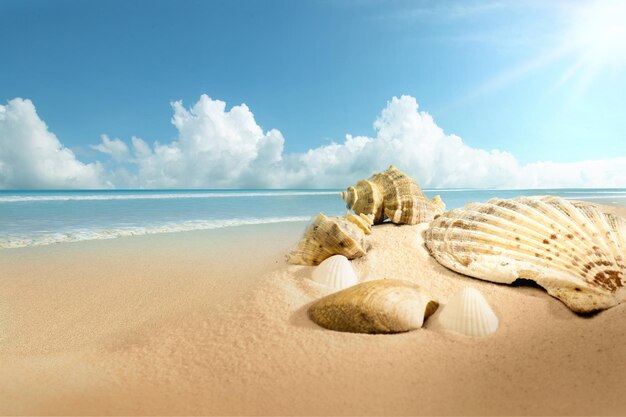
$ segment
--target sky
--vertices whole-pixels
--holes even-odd
[[[486,188],[626,187],[626,24],[625,1],[348,1],[66,1],[0,0],[0,149],[0,189],[65,188],[340,188],[394,164],[416,178],[423,187]]]

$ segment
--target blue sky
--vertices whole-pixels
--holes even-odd
[[[186,110],[198,103],[202,94],[227,103],[225,111],[244,102],[263,132],[278,129],[283,139],[282,152],[285,156],[344,141],[346,134],[377,138],[373,123],[394,97],[411,96],[446,134],[458,135],[471,149],[508,151],[520,165],[546,161],[565,163],[626,157],[626,35],[613,20],[615,15],[626,17],[620,2],[575,2],[295,1],[0,1],[0,105],[18,97],[31,101],[37,116],[82,165],[97,163],[104,184],[149,186],[129,179],[146,167],[132,161],[131,137],[140,137],[150,146],[181,141],[181,130],[171,123],[173,112],[170,103],[181,100]],[[112,161],[95,148],[104,134],[129,146],[129,159]],[[211,182],[211,173],[201,172],[209,178],[197,185],[216,186],[238,185],[227,181]],[[37,180],[5,182],[4,186],[37,186]],[[517,182],[478,183],[468,185],[516,186]],[[4,141],[11,146],[17,141],[6,127]],[[433,178],[430,185],[465,185]],[[121,170],[125,180],[110,173]],[[258,186],[280,184],[268,180]],[[11,164],[5,151],[5,168]],[[304,179],[294,185],[308,185]],[[379,161],[382,166],[395,161]]]

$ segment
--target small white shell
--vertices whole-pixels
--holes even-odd
[[[478,290],[468,287],[456,293],[447,305],[444,306],[438,318],[440,324],[447,330],[454,331],[469,336],[485,336],[494,333],[497,329],[499,324],[499,320],[489,305],[484,297]]]
[[[354,285],[358,283],[358,278],[350,261],[344,255],[335,255],[326,259],[315,268],[312,274],[312,279],[320,284],[328,286],[338,290],[341,290]]]

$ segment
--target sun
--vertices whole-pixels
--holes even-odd
[[[620,70],[626,67],[626,1],[618,0],[606,0],[577,3],[570,11],[570,16],[568,28],[565,32],[564,41],[570,51],[577,59],[575,72],[580,72],[588,78],[594,78],[600,72],[606,69],[615,69]]]

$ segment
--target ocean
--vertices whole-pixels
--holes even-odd
[[[109,239],[125,236],[209,229],[247,225],[282,222],[308,221],[319,212],[331,215],[340,215],[346,212],[345,204],[339,195],[340,190],[239,190],[101,190],[61,191],[0,191],[0,249],[17,248],[98,239]],[[424,191],[430,198],[439,193],[449,209],[460,207],[471,201],[485,201],[493,197],[510,198],[522,195],[557,195],[565,198],[587,200],[599,203],[626,205],[626,189],[578,189],[506,190],[484,189],[441,189]]]

